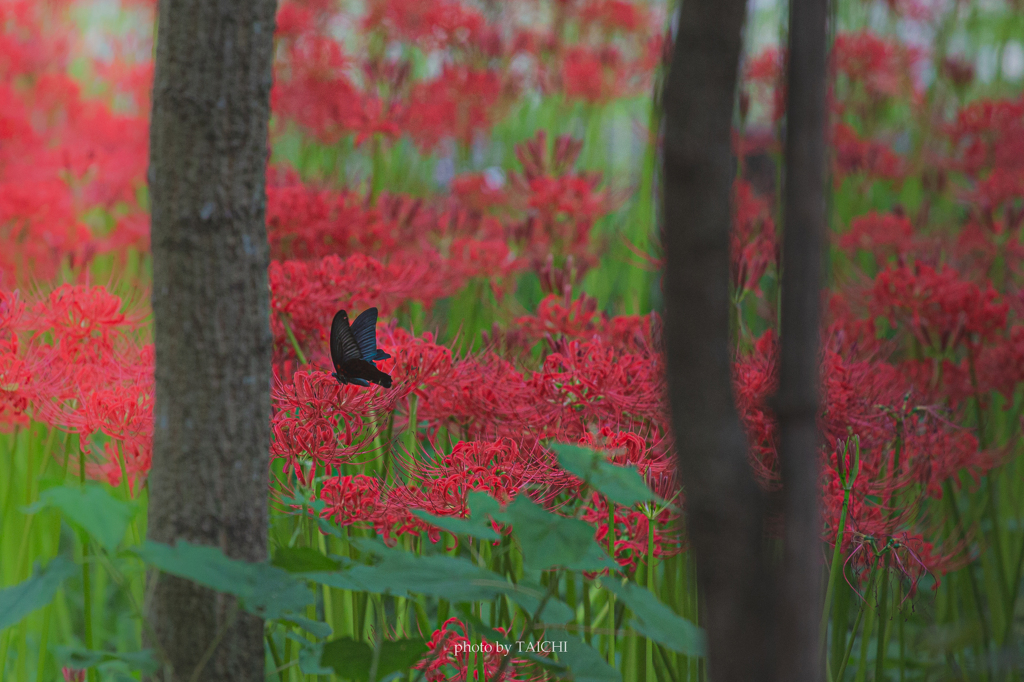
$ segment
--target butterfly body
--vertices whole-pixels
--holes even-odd
[[[342,310],[337,313],[332,322],[330,345],[331,354],[335,372],[333,376],[342,384],[348,383],[363,386],[375,383],[387,388],[391,388],[392,382],[391,376],[377,368],[375,361],[391,358],[388,354],[376,346],[375,328],[378,312],[375,307],[366,310],[350,325],[346,311]]]

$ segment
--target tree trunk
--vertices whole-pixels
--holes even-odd
[[[149,183],[152,213],[153,293],[156,363],[156,396],[153,462],[149,483],[148,539],[169,544],[179,539],[220,548],[230,557],[252,561],[266,560],[270,397],[272,340],[269,323],[268,248],[265,225],[265,171],[268,152],[269,99],[276,0],[160,0],[150,143]],[[189,681],[203,660],[200,681],[264,680],[263,623],[259,618],[236,612],[230,599],[182,579],[164,575],[157,577],[148,606],[157,641],[168,658],[161,680]]]
[[[816,420],[819,409],[819,381],[820,292],[825,230],[826,26],[827,0],[791,0],[790,16],[786,132],[780,352],[780,386],[773,405],[780,427],[780,455],[785,523],[783,569],[780,575],[780,681],[815,682],[821,678],[819,627],[822,609],[821,586],[822,562],[820,496],[819,437]]]
[[[686,498],[686,520],[705,606],[709,675],[717,682],[771,680],[774,669],[772,584],[763,534],[764,498],[750,468],[746,439],[735,408],[731,377],[729,264],[730,200],[734,175],[731,146],[732,114],[746,4],[743,0],[685,0],[681,6],[673,57],[664,94],[664,294],[664,334],[673,431]]]

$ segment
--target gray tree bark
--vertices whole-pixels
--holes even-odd
[[[765,501],[748,461],[746,438],[738,418],[732,390],[729,327],[729,235],[731,224],[730,196],[734,176],[731,145],[732,116],[746,4],[744,0],[684,0],[681,7],[671,66],[664,93],[664,295],[664,331],[668,382],[674,437],[686,499],[686,521],[705,606],[709,676],[717,682],[753,682],[772,679],[774,670],[774,632],[772,585],[763,531]]]
[[[784,225],[781,287],[780,384],[773,406],[779,422],[784,518],[784,553],[780,584],[780,640],[779,681],[814,682],[821,679],[818,632],[821,615],[822,546],[821,542],[819,436],[816,419],[819,412],[820,291],[824,255],[826,210],[825,193],[827,0],[790,0],[790,14],[784,193]]]
[[[151,126],[149,181],[152,216],[153,290],[156,363],[156,396],[153,462],[149,480],[148,539],[169,544],[179,539],[220,547],[228,556],[255,562],[267,557],[269,428],[272,338],[269,325],[268,248],[265,225],[265,171],[268,152],[269,99],[276,0],[160,0]],[[168,661],[160,680],[188,681],[206,656],[198,679],[206,681],[248,681],[264,679],[263,622],[254,616],[235,612],[231,599],[181,579],[164,575],[157,578],[147,605],[155,636]]]

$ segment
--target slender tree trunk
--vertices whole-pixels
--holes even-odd
[[[276,0],[160,0],[151,128],[149,182],[152,211],[153,291],[156,361],[156,397],[153,465],[149,480],[149,539],[170,544],[179,539],[221,548],[228,556],[251,561],[266,560],[269,429],[272,336],[269,328],[268,247],[265,226],[265,170],[268,152],[269,99]],[[188,682],[206,657],[197,679],[207,681],[264,680],[263,621],[235,610],[231,600],[187,581],[164,575],[158,577],[148,605],[155,635],[170,660],[159,679]]]
[[[826,24],[828,0],[791,0],[790,13],[786,135],[780,353],[780,387],[773,404],[780,426],[780,454],[785,522],[783,570],[780,576],[780,681],[815,682],[821,678],[818,631],[822,608],[821,590],[822,552],[821,546],[819,440],[816,420],[819,409],[819,382],[820,290],[822,275],[825,228]]]
[[[730,198],[734,175],[731,146],[732,117],[746,3],[742,0],[683,0],[672,60],[664,95],[664,294],[664,333],[673,430],[686,501],[688,535],[695,554],[698,581],[704,596],[710,677],[717,682],[754,682],[774,677],[772,584],[763,535],[764,497],[749,465],[746,438],[739,421],[732,391],[729,328],[729,236],[731,221]]]

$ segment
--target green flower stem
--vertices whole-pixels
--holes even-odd
[[[290,327],[286,318],[283,315],[279,318],[284,328],[298,359],[303,366],[308,364],[306,357],[299,344],[296,337]]]
[[[996,573],[1000,595],[1000,603],[1010,605],[1010,592],[1008,585],[1004,555],[1001,537],[1001,526],[997,506],[997,492],[990,471],[983,477],[987,495],[986,511],[992,526],[990,540],[996,565]],[[985,422],[981,405],[980,392],[975,366],[973,350],[969,349],[967,355],[970,378],[974,392],[973,404],[974,404],[979,446],[982,451],[987,450],[989,445],[985,428]],[[1012,621],[1012,611],[1007,618]]]
[[[44,674],[47,660],[48,639],[53,606],[52,604],[45,606],[43,613],[43,620],[39,646],[36,678],[38,682],[42,682],[46,679]]]
[[[834,590],[837,578],[842,571],[842,540],[845,529],[851,494],[850,490],[844,490],[844,494],[836,540],[829,572],[822,616],[820,624],[820,646],[824,651],[828,624]]]
[[[610,592],[607,593],[608,605],[608,626],[609,630],[608,641],[608,649],[607,653],[609,666],[615,667],[616,647],[615,602],[615,596]],[[614,503],[608,499],[608,525],[607,542],[609,555],[614,561],[615,555],[614,543],[615,541],[615,524]]]
[[[834,679],[840,681],[844,679],[845,672],[850,658],[856,637],[857,631],[863,621],[865,613],[869,608],[869,604],[865,601],[858,610],[858,614],[853,627],[850,633],[848,643],[839,669]],[[868,593],[873,592],[877,575],[876,570],[873,570],[867,589]],[[865,624],[865,629],[862,635],[862,640],[870,635]],[[878,562],[876,560],[875,569],[877,569]]]
[[[990,668],[990,656],[992,640],[988,621],[986,617],[979,584],[970,563],[965,568],[975,606],[982,637],[982,646],[985,653],[986,667]],[[944,498],[952,520],[953,526],[959,531],[960,539],[964,546],[969,546],[951,479],[946,479],[942,485]]]
[[[593,613],[591,599],[591,584],[589,580],[584,579],[583,584],[583,592],[582,596],[583,608],[583,627],[584,641],[589,645],[592,641]]]
[[[829,572],[821,622],[819,628],[820,648],[824,656],[828,623],[835,586],[839,575],[842,571],[842,545],[853,487],[860,470],[860,442],[858,436],[853,436],[843,447],[837,459],[837,466],[844,493],[835,545]],[[851,441],[853,446],[853,458],[851,470],[845,470],[845,458]]]
[[[657,595],[655,583],[655,547],[654,543],[655,535],[654,530],[655,528],[656,518],[653,512],[649,518],[648,529],[647,557],[646,558],[647,565],[646,588],[654,594]],[[654,674],[654,641],[649,637],[645,637],[646,651],[646,674],[648,677]]]
[[[876,648],[876,655],[875,680],[884,680],[884,671],[889,632],[889,621],[887,614],[889,595],[889,577],[886,566],[882,572],[880,594],[877,600],[878,626],[878,632]]]

